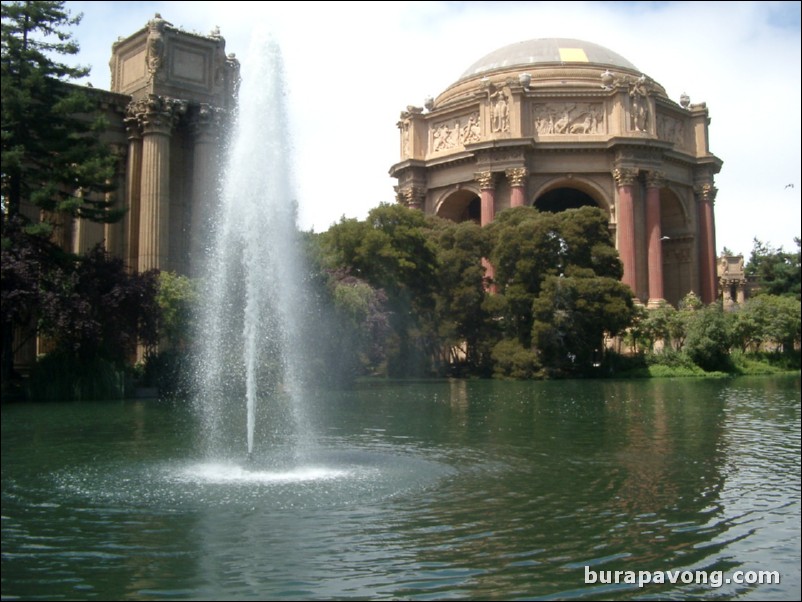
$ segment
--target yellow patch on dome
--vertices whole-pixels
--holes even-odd
[[[583,48],[559,48],[560,58],[562,62],[589,62],[589,61]]]

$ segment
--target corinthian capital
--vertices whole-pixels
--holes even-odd
[[[169,134],[180,117],[187,112],[187,101],[178,99],[151,94],[147,97],[130,103],[126,110],[127,116],[126,120],[127,124],[134,124],[134,119],[142,129],[145,134],[154,133]]]
[[[511,187],[522,187],[525,185],[528,174],[528,170],[524,167],[520,167],[518,168],[511,168],[506,170],[505,173],[507,179]]]
[[[630,186],[634,184],[638,176],[639,170],[635,168],[617,168],[613,170],[613,176],[618,187],[626,186]]]
[[[485,171],[481,172],[476,172],[474,175],[475,180],[479,183],[480,190],[494,190],[495,186],[496,174],[491,171]]]
[[[647,188],[663,188],[665,185],[665,173],[661,171],[652,170],[647,172],[646,176]]]
[[[712,183],[703,183],[695,186],[694,191],[699,199],[704,202],[714,202],[718,191]]]

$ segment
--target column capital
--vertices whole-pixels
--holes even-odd
[[[639,171],[637,168],[625,168],[615,168],[612,173],[618,187],[629,186],[633,185],[638,177]]]
[[[474,178],[479,184],[481,190],[495,190],[496,178],[496,173],[491,171],[484,171],[480,172],[474,172]]]
[[[191,121],[192,131],[197,141],[204,142],[211,142],[215,140],[219,133],[225,119],[226,113],[225,109],[206,103],[201,103],[196,111],[193,115]]]
[[[425,189],[418,186],[408,186],[399,190],[397,194],[397,198],[400,203],[411,209],[423,210],[425,199]]]
[[[169,135],[173,127],[182,115],[186,114],[188,105],[186,100],[151,94],[146,97],[129,103],[126,112],[126,125],[129,130],[129,136],[135,123],[140,129],[144,135],[155,133]]]
[[[528,176],[528,172],[527,168],[523,167],[519,167],[517,168],[511,168],[506,170],[505,173],[507,179],[512,187],[522,187],[526,184],[526,179]]]
[[[703,183],[695,186],[694,191],[700,201],[714,203],[718,190],[712,183]]]
[[[647,188],[657,188],[659,189],[665,187],[666,183],[666,177],[665,172],[660,171],[656,170],[651,170],[646,172],[646,178]]]

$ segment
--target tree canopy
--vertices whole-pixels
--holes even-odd
[[[102,193],[108,191],[116,160],[98,137],[105,124],[85,89],[71,83],[86,76],[89,69],[64,63],[62,58],[76,55],[79,48],[68,29],[80,22],[80,16],[72,17],[63,2],[41,1],[2,2],[2,23],[0,64],[2,100],[2,179],[3,219],[20,214],[23,203],[30,203],[34,208],[104,222],[119,219],[119,212],[110,212],[110,203]]]

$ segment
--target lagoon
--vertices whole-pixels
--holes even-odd
[[[636,599],[800,599],[800,377],[790,377],[533,382],[474,381],[366,382],[349,389],[312,395],[307,415],[316,436],[300,470],[289,465],[281,428],[263,419],[256,460],[249,465],[235,456],[213,459],[203,456],[197,418],[185,404],[148,401],[47,404],[5,404],[2,409],[2,599]],[[777,571],[780,584],[668,584],[584,583],[587,571],[720,571],[726,580],[740,571]]]

